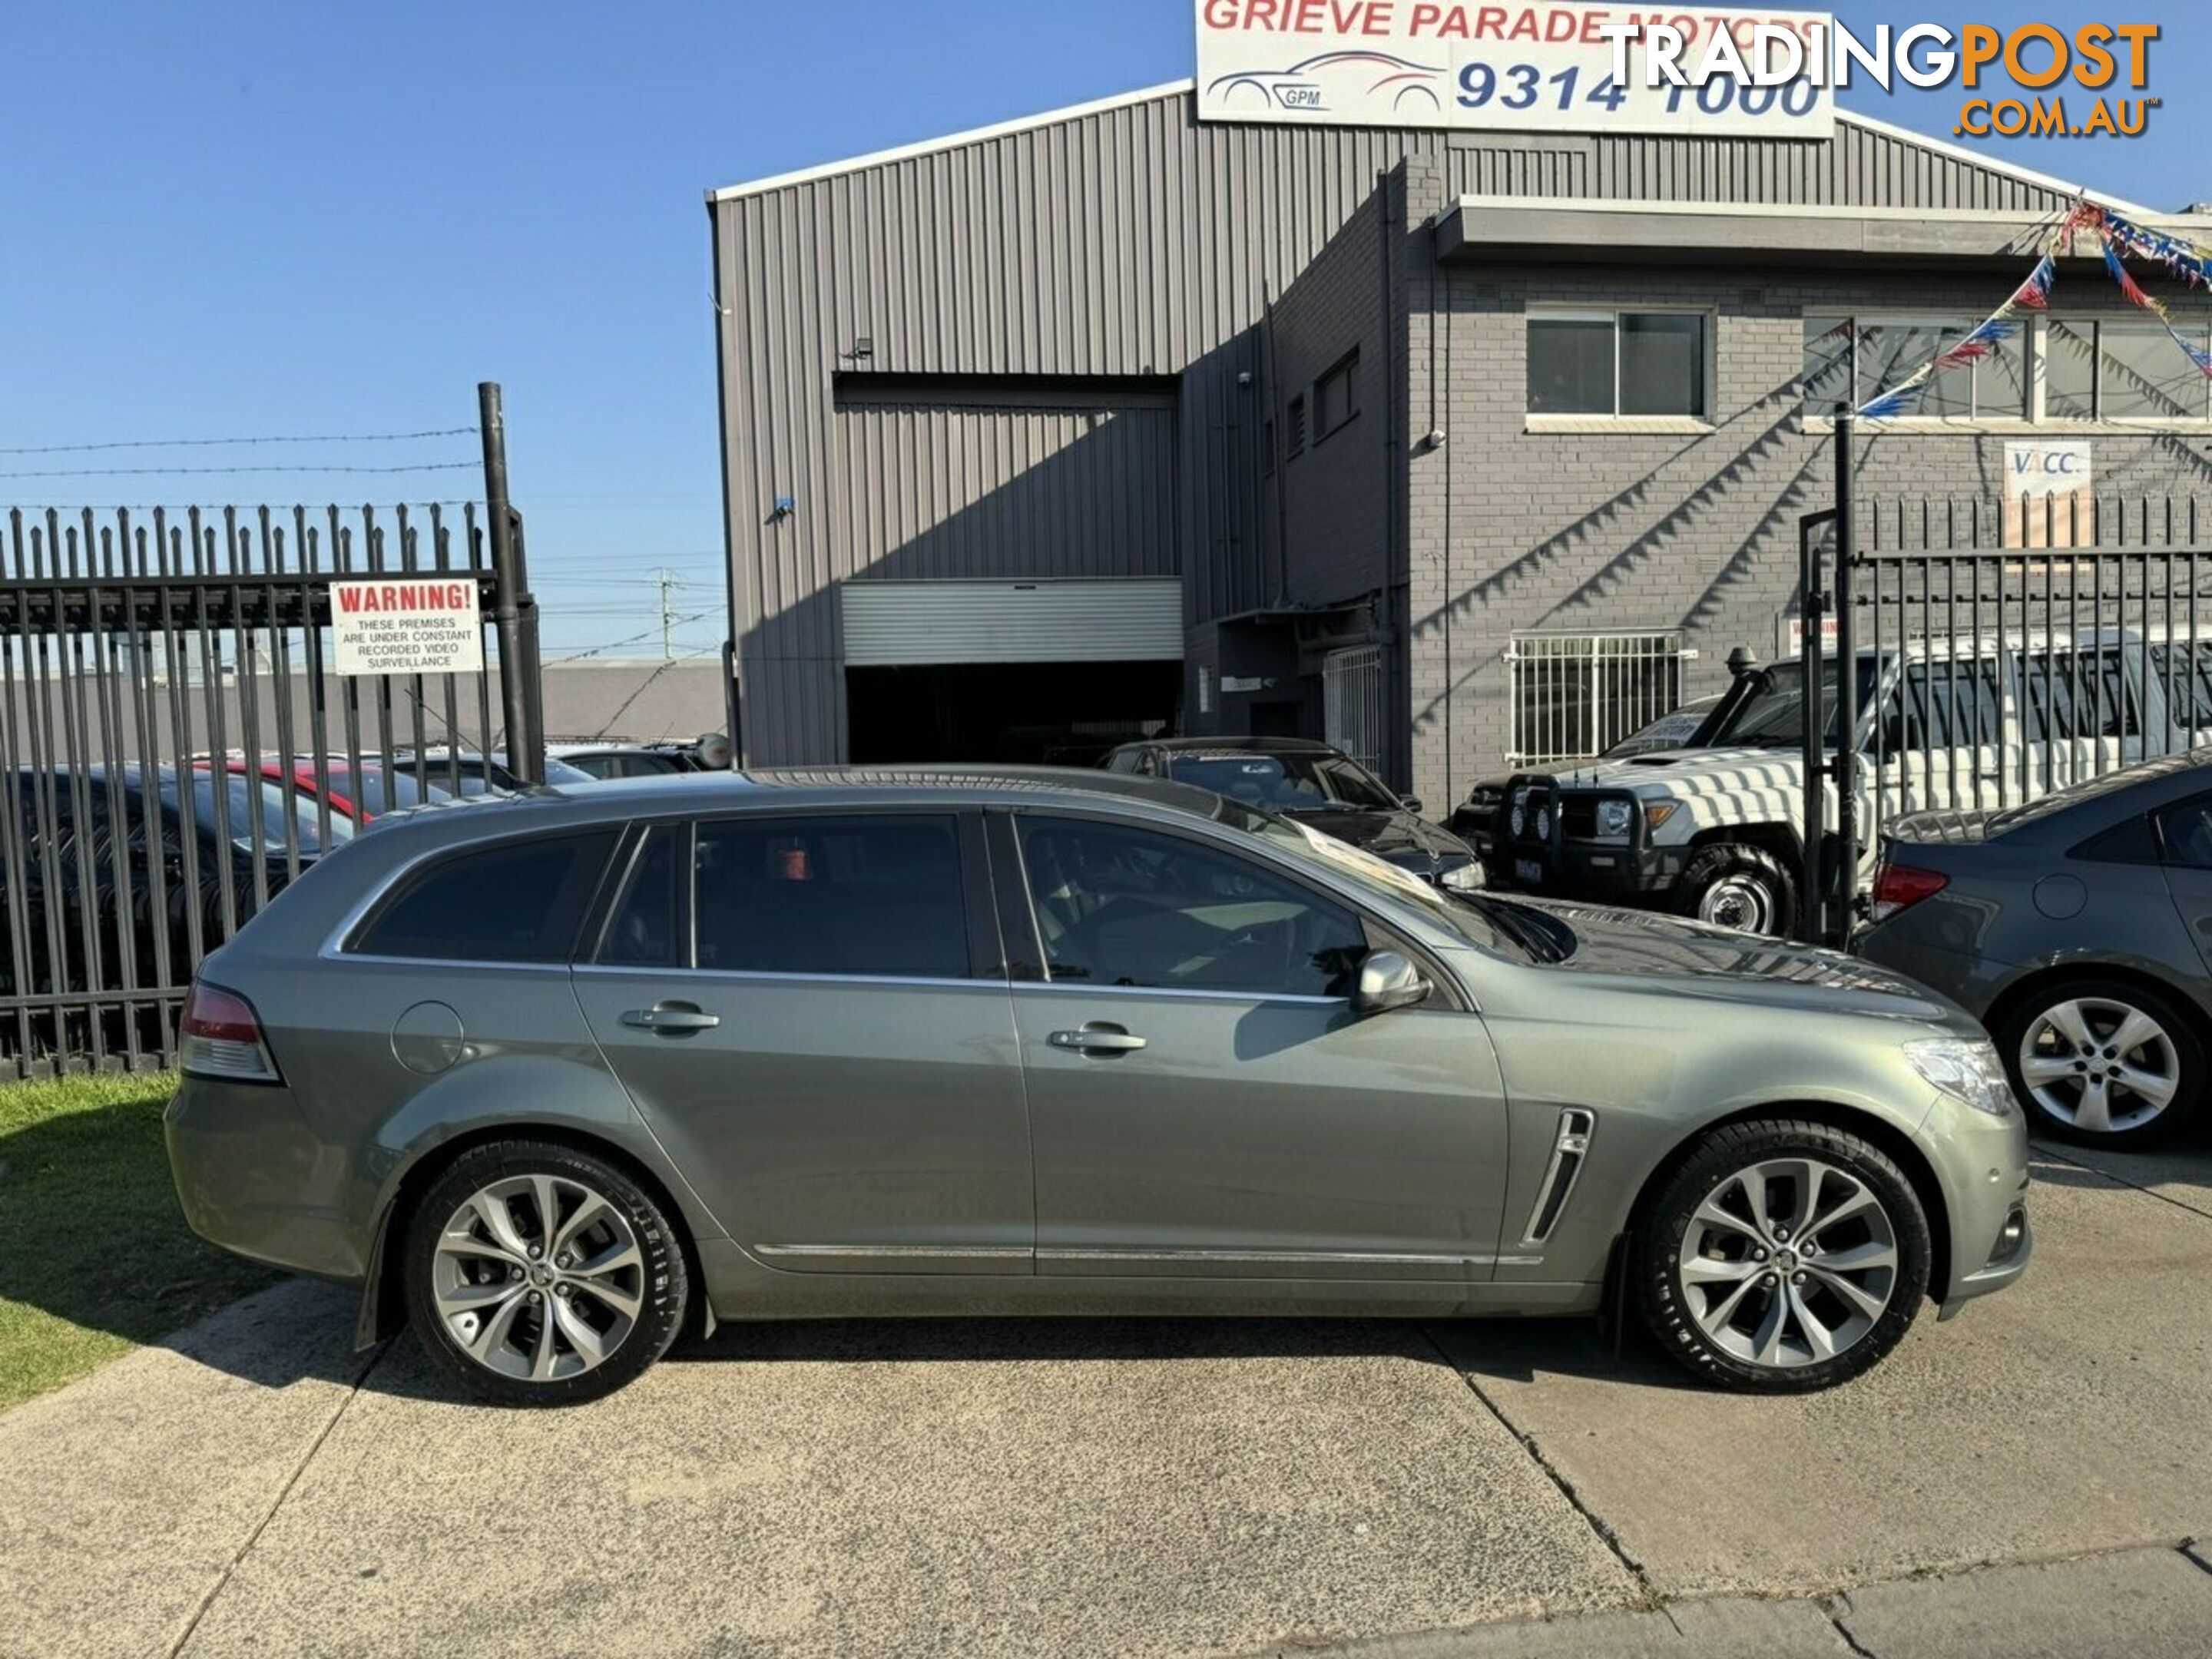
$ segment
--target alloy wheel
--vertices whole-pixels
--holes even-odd
[[[1732,1358],[1754,1365],[1789,1369],[1832,1361],[1864,1339],[1889,1309],[1898,1284],[1900,1258],[1894,1222],[1876,1192],[1856,1174],[1817,1156],[1794,1156],[1747,1165],[1723,1177],[1692,1212],[1680,1249],[1678,1275],[1684,1303],[1707,1339]]]
[[[432,1262],[431,1289],[438,1314],[453,1342],[475,1363],[503,1376],[527,1382],[556,1382],[594,1370],[614,1354],[634,1329],[645,1299],[644,1255],[629,1216],[605,1195],[567,1175],[533,1174],[501,1179],[481,1188],[453,1212],[439,1235]]]
[[[2158,1116],[2176,1098],[2181,1085],[2180,1058],[2173,1040],[2157,1020],[2137,1007],[2111,999],[2086,997],[2058,1002],[2032,1021],[2022,1038],[2019,1060],[2021,1079],[2039,1106],[2054,1119],[2085,1133],[2113,1133],[2137,1128]]]
[[[1740,873],[1728,876],[1714,883],[1698,898],[1698,916],[1700,921],[1735,930],[1753,933],[1772,932],[1776,907],[1775,897],[1765,883],[1754,876]]]

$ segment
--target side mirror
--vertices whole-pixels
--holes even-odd
[[[1414,796],[1403,796],[1401,799],[1401,804],[1406,811],[1419,816],[1425,809],[1421,798]]]
[[[1361,963],[1352,1004],[1354,1013],[1364,1017],[1420,1004],[1430,996],[1433,987],[1409,959],[1390,950],[1378,950],[1370,952]]]

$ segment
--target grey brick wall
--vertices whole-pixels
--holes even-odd
[[[1562,265],[1437,268],[1433,297],[1420,266],[1411,268],[1407,337],[1409,430],[1426,430],[1430,404],[1449,439],[1438,450],[1413,453],[1407,469],[1413,787],[1438,806],[1503,769],[1510,740],[1507,646],[1516,631],[1677,629],[1698,657],[1686,665],[1686,696],[1720,689],[1732,646],[1773,657],[1796,599],[1798,514],[1832,504],[1832,440],[1799,415],[1804,312],[1836,307],[1981,316],[2002,296],[2007,274],[1905,277],[1731,267],[1635,270]],[[1716,380],[1710,432],[1680,435],[1529,432],[1525,417],[1525,313],[1529,305],[1641,303],[1708,307],[1715,332]],[[1885,540],[1896,534],[1898,501],[1911,501],[1911,535],[1923,499],[1995,513],[2008,439],[2039,434],[2092,440],[2099,495],[2184,496],[2212,484],[2207,434],[2050,426],[1978,434],[1872,430],[1858,446],[1863,540],[1877,502]],[[2067,267],[2054,315],[2133,315],[2099,271]],[[1408,180],[1414,202],[1441,200],[1439,184],[1418,175]]]

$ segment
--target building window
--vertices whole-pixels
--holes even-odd
[[[1808,316],[1803,325],[1802,411],[1808,418],[1831,418],[1838,403],[1856,408],[1899,386],[1980,325],[1981,318],[1958,316]],[[2027,352],[2027,331],[2024,327],[1989,346],[1984,355],[1927,380],[1908,414],[1938,420],[2022,420],[2028,416],[2032,403]]]
[[[1276,424],[1273,418],[1269,418],[1263,422],[1262,441],[1263,452],[1263,476],[1273,477],[1277,470]]]
[[[1294,458],[1304,451],[1307,436],[1307,407],[1304,395],[1291,399],[1288,406],[1287,416],[1288,430],[1285,459]]]
[[[1349,422],[1358,413],[1356,398],[1356,375],[1358,364],[1358,353],[1356,348],[1322,375],[1314,387],[1315,441],[1318,443]]]
[[[2051,318],[2045,331],[2045,412],[2049,419],[2156,422],[2202,422],[2212,416],[2212,382],[2178,349],[2162,325],[2148,319],[2127,319],[2100,321]],[[2209,345],[2207,325],[2195,322],[2182,328],[2191,343],[2203,349]]]
[[[1514,736],[1508,766],[1547,765],[1600,756],[1652,721],[1677,708],[1682,702],[1682,648],[1678,633],[1532,634],[1514,635],[1507,657]]]
[[[1532,310],[1528,315],[1527,409],[1534,415],[1705,418],[1707,414],[1706,319],[1697,313]]]

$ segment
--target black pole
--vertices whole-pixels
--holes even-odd
[[[1847,943],[1853,919],[1857,885],[1858,829],[1856,807],[1858,693],[1853,602],[1854,521],[1853,518],[1855,410],[1839,404],[1836,415],[1836,540],[1832,601],[1837,620],[1837,639],[1838,738],[1833,771],[1838,791],[1836,868],[1832,876],[1831,942],[1839,946]]]
[[[495,621],[499,648],[506,766],[523,783],[543,782],[543,741],[536,722],[538,668],[534,602],[529,590],[519,520],[509,499],[501,392],[498,383],[484,382],[478,388],[488,524],[496,585]]]
[[[1806,514],[1800,519],[1801,627],[1800,671],[1803,690],[1802,738],[1803,773],[1802,891],[1805,896],[1798,933],[1802,942],[1817,945],[1826,941],[1828,908],[1828,881],[1823,854],[1826,837],[1825,792],[1828,778],[1826,744],[1825,643],[1823,621],[1827,611],[1827,594],[1822,584],[1818,532],[1835,521],[1833,509]]]

